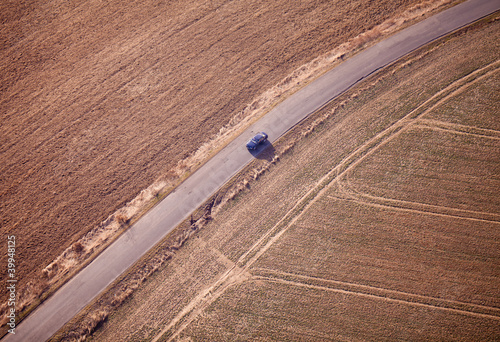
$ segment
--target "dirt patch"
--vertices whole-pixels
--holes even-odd
[[[465,338],[491,340],[498,338],[499,305],[498,250],[498,218],[488,214],[498,206],[498,196],[491,195],[497,173],[482,173],[495,163],[498,138],[489,122],[494,121],[497,96],[487,85],[496,79],[499,23],[493,20],[465,30],[417,52],[361,84],[300,125],[273,145],[275,150],[273,158],[257,160],[236,179],[228,190],[206,226],[190,238],[176,254],[134,293],[93,335],[98,340],[121,340],[150,339],[154,341],[220,339],[285,339],[298,336],[303,339],[353,339],[364,336],[394,339]],[[446,193],[454,191],[467,199],[450,198],[445,204],[439,191],[428,191],[425,201],[419,202],[420,193],[427,191],[427,183],[418,181],[417,174],[436,176],[435,185]],[[469,115],[477,124],[461,121],[445,108],[475,114],[477,105],[483,109],[479,116]],[[487,186],[489,201],[469,195],[468,187]],[[455,171],[462,182],[454,182],[451,173],[435,173],[440,164]],[[458,101],[467,93],[455,91],[467,85],[469,96],[481,96],[481,101]],[[205,270],[197,266],[201,263],[215,262],[221,268]],[[477,156],[465,163],[462,154],[477,149]],[[178,297],[168,291],[183,285],[183,296]],[[138,306],[142,308],[141,315],[127,316]],[[190,286],[194,275],[204,283]],[[441,156],[439,163],[429,163],[438,152]],[[173,274],[186,271],[184,277],[176,278]],[[406,153],[408,147],[419,153]],[[158,307],[158,298],[166,300]],[[469,215],[473,211],[485,216]]]
[[[336,59],[340,50],[331,51],[359,35],[353,46],[358,47],[427,12],[451,1],[434,1],[400,0],[365,4],[349,1],[332,2],[319,1],[296,4],[285,2],[170,1],[165,3],[154,1],[112,2],[74,1],[70,4],[57,1],[37,1],[15,5],[8,3],[1,4],[2,34],[0,60],[1,77],[0,192],[2,199],[0,206],[2,235],[15,235],[17,243],[16,275],[22,279],[18,311],[33,301],[45,290],[60,283],[90,256],[94,255],[135,216],[172,180],[181,177],[211,151],[212,145],[196,154],[198,148],[221,134],[221,127],[231,127],[257,109],[273,105],[266,99],[291,91],[313,73],[322,72],[322,60],[312,61],[317,56]],[[258,96],[279,83],[278,94]],[[8,294],[2,289],[2,299]],[[5,277],[5,267],[0,272]]]

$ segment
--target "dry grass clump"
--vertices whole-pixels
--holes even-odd
[[[79,328],[79,329],[69,333],[67,337],[63,339],[63,341],[72,342],[81,342],[86,340],[88,336],[90,336],[101,324],[105,322],[109,314],[109,312],[105,310],[98,310],[89,314],[82,323]]]

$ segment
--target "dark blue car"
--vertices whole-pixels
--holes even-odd
[[[268,137],[268,135],[267,134],[263,132],[258,132],[246,145],[247,149],[251,150],[255,150],[259,144],[260,144],[266,141]]]

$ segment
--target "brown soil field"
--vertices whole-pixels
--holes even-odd
[[[369,78],[313,115],[275,143],[271,154],[252,163],[218,194],[209,220],[196,228],[175,253],[137,286],[118,309],[101,297],[56,338],[63,340],[89,334],[95,327],[91,341],[247,341],[292,340],[296,341],[341,340],[462,340],[492,341],[500,339],[500,195],[500,134],[498,122],[500,59],[500,22],[497,15],[421,49]],[[115,298],[126,285],[117,284],[107,298]],[[138,268],[146,268],[146,259]]]
[[[89,231],[104,229],[114,221],[122,230],[136,213],[114,214],[155,182],[182,175],[189,166],[181,163],[202,145],[216,138],[219,132],[251,104],[258,107],[254,100],[305,64],[393,18],[401,18],[410,8],[419,20],[422,8],[435,8],[453,1],[387,0],[372,2],[339,0],[292,3],[285,1],[128,1],[66,1],[1,2],[0,7],[1,29],[0,68],[1,81],[0,104],[0,197],[1,236],[16,235],[16,274],[19,280],[18,311],[27,305],[63,275],[83,261],[67,255],[92,255],[110,236],[89,245],[79,242]],[[1,288],[1,303],[6,303],[6,288]],[[4,266],[0,271],[3,280],[7,274]],[[6,265],[6,256],[2,254],[1,264]],[[398,26],[405,21],[388,23]]]

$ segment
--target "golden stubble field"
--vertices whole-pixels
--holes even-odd
[[[109,313],[93,336],[94,341],[248,341],[287,340],[300,341],[339,340],[498,340],[500,336],[500,188],[500,123],[498,119],[500,98],[499,21],[488,20],[420,50],[369,79],[335,101],[274,144],[274,157],[257,160],[234,181],[232,187],[242,190],[213,210],[211,220],[187,240],[182,248],[139,287],[118,310]]]
[[[277,84],[302,65],[392,18],[397,18],[413,7],[415,13],[426,7],[435,8],[454,1],[388,0],[374,2],[356,1],[310,1],[294,3],[283,1],[82,1],[62,1],[1,2],[0,95],[0,226],[2,237],[14,235],[17,243],[16,268],[19,284],[18,311],[63,278],[69,268],[77,268],[83,262],[79,254],[90,255],[110,237],[97,238],[88,244],[79,241],[88,232],[95,229],[106,230],[112,221],[125,226],[130,218],[128,213],[112,215],[157,180],[176,176],[181,161],[216,136],[220,129],[264,92]],[[7,294],[5,287],[0,290],[3,308]],[[7,267],[0,269],[2,280],[6,277]],[[1,264],[6,265],[6,256],[2,253]]]

